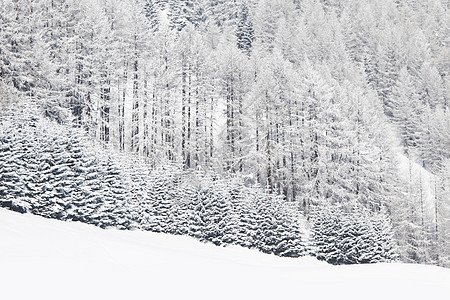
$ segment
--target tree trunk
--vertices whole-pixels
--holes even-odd
[[[137,41],[137,33],[134,36],[134,48],[135,52],[134,54],[133,79],[133,96],[132,119],[132,126],[131,147],[131,151],[136,153],[140,153],[139,129],[139,101],[140,103],[139,94],[139,87],[138,64]]]
[[[100,99],[100,123],[101,121],[100,130],[100,140],[106,143],[110,142],[110,133],[109,135],[110,129],[109,125],[110,117],[110,85],[109,76],[108,72],[104,72],[102,75],[103,78],[102,81]]]

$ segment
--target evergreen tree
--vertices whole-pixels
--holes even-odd
[[[253,23],[249,14],[249,9],[245,3],[240,7],[239,20],[237,27],[236,35],[237,37],[237,44],[238,48],[247,53],[250,53],[252,45],[254,38],[254,34]]]

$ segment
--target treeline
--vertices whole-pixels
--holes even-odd
[[[105,228],[140,229],[182,235],[189,235],[203,241],[221,245],[235,244],[283,256],[304,256],[306,245],[300,226],[300,215],[295,208],[278,198],[265,193],[258,187],[246,187],[237,180],[228,180],[204,172],[186,171],[176,166],[167,166],[151,171],[148,165],[139,158],[127,158],[113,151],[103,150],[91,142],[78,130],[56,125],[33,114],[29,116],[2,122],[0,144],[0,206],[22,212],[29,212],[49,218],[84,222]]]
[[[331,263],[369,263],[395,260],[397,256],[389,219],[376,219],[368,214],[361,218],[353,217],[353,223],[348,221],[352,213],[341,213],[348,218],[333,221],[342,222],[343,227],[363,233],[342,237],[322,238],[332,232],[325,227],[330,215],[322,213],[315,218],[313,235],[308,239],[306,221],[300,213],[296,204],[283,201],[279,196],[271,195],[256,186],[246,186],[241,178],[223,178],[217,174],[189,170],[173,165],[152,169],[139,157],[130,158],[110,150],[103,150],[88,140],[80,130],[57,125],[46,119],[41,119],[35,110],[19,105],[21,117],[11,116],[6,122],[2,117],[0,143],[0,206],[24,213],[28,212],[45,217],[68,221],[79,221],[106,228],[116,228],[130,230],[139,229],[181,235],[189,235],[205,242],[211,242],[218,246],[237,245],[281,256],[296,257],[310,253]],[[330,256],[330,248],[346,255]],[[363,209],[357,212],[361,216]],[[345,248],[339,242],[345,243]]]
[[[10,83],[36,101],[47,116],[59,122],[83,128],[107,147],[137,154],[145,159],[152,170],[164,165],[176,164],[187,170],[213,170],[223,176],[244,176],[247,185],[260,184],[268,193],[296,203],[307,218],[313,218],[314,212],[328,205],[343,206],[349,215],[355,206],[375,215],[389,214],[401,258],[406,261],[448,264],[449,240],[449,185],[450,131],[448,101],[448,48],[445,44],[448,17],[446,4],[438,0],[397,2],[391,0],[375,1],[257,1],[152,1],[136,0],[118,1],[2,0],[0,11],[0,78]],[[427,203],[422,188],[411,173],[407,180],[399,178],[397,156],[400,151],[411,164],[418,163],[435,176],[433,203]]]

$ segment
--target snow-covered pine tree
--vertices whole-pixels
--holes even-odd
[[[253,22],[251,18],[248,6],[246,3],[242,3],[239,9],[238,16],[238,20],[236,32],[237,40],[237,47],[245,53],[250,54],[252,46],[254,39],[254,33]]]
[[[382,261],[394,261],[397,257],[395,246],[389,221],[381,214],[371,212],[366,208],[360,204],[356,204],[352,207],[325,205],[314,213],[312,229],[312,244],[318,259],[322,259],[333,264],[347,264],[374,263]]]
[[[0,21],[0,52],[1,56],[0,63],[0,77],[6,82],[11,82],[15,88],[22,91],[29,92],[35,83],[34,81],[32,53],[36,36],[36,31],[34,27],[36,20],[36,15],[34,11],[35,3],[28,1],[15,1],[5,0],[1,2]]]
[[[29,195],[31,199],[25,199],[27,187],[34,186],[31,182],[27,184],[28,179],[33,175],[28,169],[29,165],[27,159],[31,153],[33,145],[33,140],[28,138],[22,131],[27,129],[26,127],[18,130],[18,132],[14,132],[14,127],[6,126],[2,124],[2,137],[0,141],[0,171],[0,180],[2,183],[0,190],[0,206],[5,207],[24,213],[32,208],[30,201],[34,195]]]
[[[278,206],[275,212],[275,217],[278,221],[279,226],[278,239],[279,241],[274,252],[276,255],[288,257],[296,257],[300,256],[304,254],[305,247],[303,243],[302,236],[303,238],[302,232],[300,228],[299,221],[300,215],[297,207],[293,207],[292,202],[285,202],[279,201]]]
[[[223,169],[228,172],[235,173],[245,173],[244,166],[246,164],[245,157],[249,149],[249,138],[246,132],[249,127],[248,121],[246,118],[246,108],[245,95],[247,94],[249,78],[247,57],[234,46],[234,36],[228,36],[229,40],[225,38],[220,45],[219,60],[220,67],[218,76],[222,79],[219,83],[221,102],[215,105],[221,105],[225,107],[225,123],[223,132],[220,134],[222,147],[220,149],[220,157]]]
[[[241,246],[249,248],[256,248],[257,244],[256,242],[257,222],[257,214],[255,202],[258,196],[254,188],[239,186],[239,188],[233,187],[230,192],[231,201],[237,220],[237,231],[235,235],[235,243]]]

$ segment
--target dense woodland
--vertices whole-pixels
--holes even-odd
[[[264,0],[197,0],[193,1],[109,0],[0,0],[0,204],[11,208],[60,219],[84,221],[104,227],[135,228],[192,236],[218,244],[237,244],[279,255],[294,256],[310,253],[331,263],[360,263],[396,260],[450,266],[450,66],[448,1],[441,0],[408,1]]]

